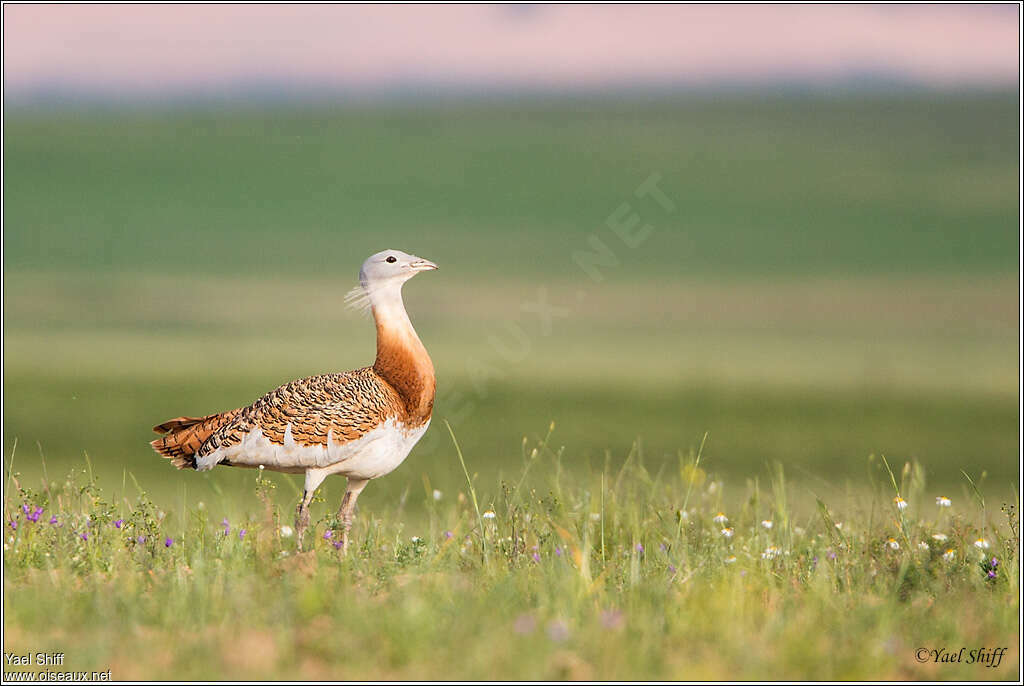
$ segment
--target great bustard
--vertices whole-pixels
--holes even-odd
[[[304,494],[297,508],[296,527],[299,548],[309,521],[309,505],[317,488],[329,474],[345,475],[349,481],[337,515],[342,523],[342,542],[346,551],[356,500],[370,480],[388,474],[400,465],[429,426],[435,394],[435,377],[432,361],[409,320],[400,292],[404,283],[419,272],[438,269],[434,263],[400,251],[386,250],[367,258],[360,271],[360,286],[349,299],[372,308],[377,334],[377,354],[374,366],[343,373],[325,374],[295,381],[277,388],[246,407],[202,417],[176,417],[153,428],[163,436],[151,442],[153,448],[180,469],[208,470],[219,464],[305,474]]]

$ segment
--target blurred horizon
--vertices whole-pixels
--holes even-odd
[[[1019,18],[1016,5],[536,5],[256,5],[5,5],[4,9],[4,105],[110,101],[114,103],[239,100],[361,100],[530,94],[545,96],[604,94],[634,95],[732,91],[789,92],[844,90],[1005,90],[1018,88]]]

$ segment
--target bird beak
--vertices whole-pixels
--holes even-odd
[[[410,268],[416,271],[426,271],[439,269],[437,265],[425,259],[418,258],[409,263]]]

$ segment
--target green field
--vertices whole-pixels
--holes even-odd
[[[31,649],[30,635],[77,642],[47,623],[48,612],[78,626],[129,623],[135,636],[120,646],[100,630],[80,647],[90,665],[119,664],[123,675],[143,675],[125,657],[169,638],[206,649],[194,662],[176,653],[161,657],[175,674],[228,678],[256,674],[211,654],[232,622],[250,622],[255,636],[279,646],[265,672],[281,676],[528,678],[567,675],[661,678],[755,676],[762,667],[778,678],[984,678],[967,669],[926,671],[909,652],[855,665],[857,631],[870,632],[868,610],[850,627],[834,660],[814,662],[829,647],[808,638],[828,612],[847,612],[860,591],[877,600],[898,643],[965,640],[980,620],[947,614],[924,626],[938,593],[1004,613],[1018,573],[1002,577],[999,594],[971,575],[972,536],[983,535],[1016,549],[997,504],[1018,498],[1018,94],[977,93],[894,96],[711,97],[614,102],[596,99],[335,107],[7,110],[4,134],[4,452],[25,488],[60,490],[68,471],[89,465],[107,503],[61,501],[67,513],[130,511],[141,487],[166,516],[160,530],[185,542],[143,562],[107,540],[87,565],[49,562],[26,550],[77,551],[75,541],[20,538],[4,591],[17,649]],[[342,304],[364,257],[386,247],[414,252],[442,266],[406,286],[406,306],[437,367],[439,393],[432,428],[404,465],[361,496],[356,539],[392,543],[340,564],[326,547],[312,558],[317,571],[287,580],[285,595],[259,608],[216,599],[208,610],[189,609],[199,637],[183,638],[159,607],[135,613],[104,597],[106,584],[123,582],[136,592],[180,592],[187,575],[145,586],[142,571],[186,564],[203,580],[247,572],[259,594],[281,582],[273,556],[292,543],[275,539],[268,511],[287,519],[301,480],[275,474],[267,511],[255,497],[252,471],[176,472],[148,449],[149,427],[172,416],[230,410],[293,378],[371,363],[374,327]],[[914,509],[949,494],[958,520],[958,571],[930,575],[904,604],[891,600],[909,572],[924,563],[903,546],[904,563],[878,546],[894,533],[882,454],[898,473],[907,462],[920,465]],[[503,485],[518,483],[531,446],[555,423],[550,454],[529,468],[521,508],[538,516],[526,538],[546,550],[543,571],[514,556],[461,564],[439,537],[446,528],[476,537],[462,470],[442,420],[452,423],[473,473],[482,509],[497,508],[502,536],[512,535]],[[781,507],[810,537],[778,571],[760,566],[756,536],[749,541],[750,590],[707,547],[712,507],[741,512],[752,532],[763,515],[750,500],[774,475],[782,464],[790,490]],[[587,573],[603,590],[599,604],[550,556],[561,526],[581,551],[595,533],[578,520],[626,463],[615,532]],[[307,620],[330,631],[338,617],[316,617],[316,606],[361,616],[349,631],[367,646],[408,625],[409,645],[344,663],[284,637]],[[814,498],[858,525],[852,585],[805,575],[807,560],[831,543]],[[702,496],[699,529],[671,532],[662,519],[682,506],[686,488],[678,472],[708,434],[700,465],[722,491]],[[670,654],[697,635],[685,616],[656,608],[701,596],[703,588],[726,592],[720,606],[705,598],[694,617],[737,614],[735,627],[718,629],[685,660]],[[224,518],[253,522],[261,547],[226,554],[221,568],[197,531]],[[794,623],[779,634],[779,654],[714,651],[724,641],[750,642],[777,608]],[[543,629],[509,639],[509,623],[524,614],[573,625],[569,642],[546,639]],[[626,613],[625,632],[591,640],[579,628],[612,606]],[[660,541],[675,547],[674,566],[702,570],[680,587],[651,558]],[[40,600],[47,592],[81,590],[81,601],[59,612]],[[329,479],[314,517],[333,512],[344,486]],[[603,640],[637,648],[637,658],[601,661]],[[428,658],[433,621],[452,630],[451,645]],[[596,242],[608,251],[598,279],[580,265]],[[1013,623],[1001,615],[985,636],[1016,645]],[[462,585],[474,589],[443,619],[433,614]],[[544,501],[558,479],[573,496],[553,510]],[[427,541],[412,559],[395,547],[415,533]],[[626,242],[611,228],[632,212],[640,218]],[[324,599],[324,583],[352,589],[353,598]],[[886,559],[897,566],[883,582],[866,580]],[[664,198],[636,193],[656,173]],[[508,654],[487,656],[486,642],[512,641]],[[914,510],[914,528],[933,526],[933,511]],[[978,505],[961,469],[977,483],[989,506]],[[995,679],[1020,674],[1016,653]],[[649,553],[631,568],[638,535]],[[481,608],[493,604],[497,620],[486,628]],[[298,612],[275,629],[273,612]],[[810,656],[796,654],[799,635],[808,639]],[[21,503],[12,495],[5,505],[9,519]]]

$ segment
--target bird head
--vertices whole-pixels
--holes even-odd
[[[398,250],[385,250],[369,257],[363,264],[360,271],[360,281],[363,286],[372,288],[379,285],[396,283],[401,284],[422,271],[437,270],[437,265],[432,262]]]
[[[430,261],[398,250],[385,250],[371,256],[364,261],[359,274],[360,286],[352,290],[346,298],[350,307],[359,310],[369,308],[372,293],[381,294],[391,291],[398,292],[405,282],[420,272],[438,269],[437,265]]]

